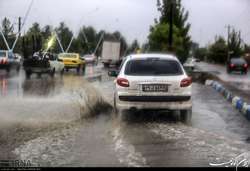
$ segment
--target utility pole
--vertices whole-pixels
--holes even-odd
[[[21,33],[21,17],[18,17],[18,34],[19,32],[18,36],[20,37]]]
[[[227,39],[227,56],[229,62],[230,56],[230,50],[229,45],[230,41],[229,43],[230,35],[231,27],[229,24],[227,27],[226,25],[228,34]]]
[[[174,5],[172,0],[170,2],[170,8],[169,23],[169,37],[168,35],[169,39],[169,50],[172,51],[173,41],[173,12],[174,8],[173,10]]]

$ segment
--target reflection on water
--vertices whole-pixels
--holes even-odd
[[[8,87],[7,83],[7,79],[5,77],[1,76],[0,79],[0,84],[1,92],[1,96],[6,96],[7,94],[7,87]]]
[[[79,88],[83,87],[85,83],[85,79],[89,81],[94,81],[102,79],[102,65],[94,66],[88,65],[84,74],[77,75],[75,72],[68,72],[61,76],[57,73],[53,79],[48,75],[44,74],[41,78],[33,77],[30,79],[25,79],[25,75],[22,70],[18,75],[9,75],[6,73],[0,71],[0,96],[3,97],[9,96],[8,97],[39,96],[46,97],[56,95],[65,90],[69,89],[73,89],[78,86]]]

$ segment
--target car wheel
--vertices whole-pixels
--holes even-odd
[[[25,75],[27,79],[30,79],[32,73],[29,71],[25,71]]]
[[[10,71],[10,67],[8,67],[7,69],[6,67],[6,72],[9,73]]]
[[[41,73],[37,73],[37,77],[40,78],[41,78],[42,73],[41,75]]]
[[[64,74],[64,70],[66,69],[63,68],[60,73],[62,76]]]
[[[115,95],[114,97],[114,112],[116,116],[120,113],[119,112],[117,108]]]
[[[20,71],[20,66],[17,66],[16,71],[18,74]]]
[[[55,68],[52,68],[54,69],[50,72],[50,76],[53,77],[54,77],[55,73]]]
[[[81,65],[77,65],[79,66],[76,68],[77,73],[79,74],[81,67]]]
[[[118,116],[120,121],[128,121],[129,111],[129,110],[124,109],[120,111],[119,110]]]
[[[109,68],[110,64],[108,63],[104,63],[104,66],[105,68]]]
[[[85,73],[85,69],[86,69],[85,65],[83,65],[82,70],[83,75]]]
[[[180,113],[180,118],[183,123],[187,124],[191,124],[192,114],[192,109],[188,109],[186,110],[181,110]]]

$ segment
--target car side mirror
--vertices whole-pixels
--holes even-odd
[[[109,72],[108,70],[108,75],[111,77],[117,77],[118,75],[118,71],[116,70],[110,70]]]

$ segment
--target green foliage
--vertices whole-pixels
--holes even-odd
[[[83,26],[76,37],[74,37],[72,43],[70,47],[69,52],[76,52],[82,55],[92,53],[94,52],[101,38],[104,34],[104,36],[96,52],[96,55],[101,56],[102,44],[103,40],[121,41],[121,55],[126,55],[128,50],[128,45],[126,40],[124,36],[118,31],[111,33],[101,30],[98,32],[91,26],[87,27]],[[23,54],[26,58],[34,53],[34,52],[42,50],[46,50],[48,46],[48,42],[55,36],[52,27],[48,25],[42,28],[40,27],[39,23],[34,23],[25,34],[21,36],[14,51]],[[57,28],[55,28],[64,50],[66,50],[72,38],[73,34],[69,27],[62,21]],[[10,21],[6,17],[2,22],[2,29],[11,47],[16,37],[16,36],[13,32],[14,29]],[[59,44],[54,38],[50,51],[54,53],[60,53],[62,52]],[[2,38],[0,38],[0,49],[7,49]]]
[[[182,7],[181,2],[181,0],[164,0],[162,1],[158,0],[157,3],[158,10],[161,14],[159,21],[155,19],[155,26],[151,26],[150,30],[149,41],[150,47],[150,51],[161,51],[165,52],[169,51],[168,39],[170,18],[171,14],[170,12],[171,4],[173,4],[173,47],[172,51],[177,55],[182,62],[184,62],[187,58],[188,57],[191,45],[191,39],[189,35],[188,35],[190,28],[191,24],[187,23],[189,13],[184,11],[186,10]]]
[[[139,48],[140,50],[140,46],[138,40],[134,40],[130,46],[128,48],[127,52],[128,54],[132,54],[136,53]]]
[[[60,39],[63,49],[66,50],[68,46],[68,45],[70,42],[73,35],[73,33],[64,22],[62,22],[58,25],[60,26],[55,29],[59,39]],[[60,47],[59,43],[57,43],[54,49],[55,52],[57,53],[61,53],[62,51]]]
[[[228,43],[226,42],[224,38],[220,36],[218,38],[216,35],[215,41],[208,49],[208,61],[214,62],[217,63],[226,63],[228,57],[240,57],[243,55],[244,51],[243,47],[242,46],[242,41],[240,31],[238,33],[234,28],[230,33],[229,31]],[[247,46],[245,46],[245,51],[246,53]]]
[[[216,37],[215,41],[209,48],[208,56],[208,60],[211,61],[218,63],[222,63],[222,64],[226,62],[227,60],[228,51],[227,47],[226,42],[223,37],[219,36],[220,37]]]
[[[246,53],[250,53],[250,45],[245,44],[244,47],[243,52]]]
[[[234,28],[230,34],[229,35],[229,39],[228,46],[229,50],[233,53],[229,55],[232,57],[239,57],[243,54],[243,50],[241,46],[242,43],[241,36],[240,32],[237,32]]]
[[[168,23],[164,23],[162,24],[158,24],[156,25],[152,28],[151,29],[149,37],[149,43],[151,51],[159,51],[168,52],[169,48],[168,40],[169,36],[169,25]],[[173,49],[175,52],[179,50],[178,48],[182,45],[183,41],[183,39],[180,35],[180,33],[179,29],[175,26],[174,25],[173,32],[173,41],[174,39],[173,45]]]
[[[13,31],[14,29],[14,28],[9,19],[5,17],[2,22],[1,25],[0,29],[2,29],[2,31],[10,47],[11,48],[12,48],[12,44],[13,44],[15,40],[15,36]],[[7,51],[7,48],[4,42],[4,40],[1,34],[0,37],[0,49],[6,49]]]
[[[208,49],[204,47],[202,48],[198,48],[194,50],[193,55],[194,57],[201,60],[205,60],[207,55],[208,55]]]

